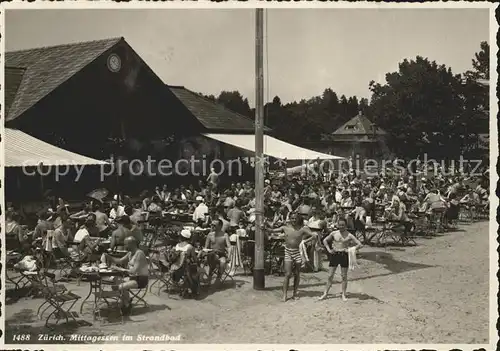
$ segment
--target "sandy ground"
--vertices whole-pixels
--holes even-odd
[[[417,239],[418,246],[402,248],[362,248],[359,269],[349,273],[349,301],[344,302],[339,298],[340,283],[333,284],[330,298],[322,302],[316,301],[322,292],[328,273],[303,274],[300,289],[301,300],[280,302],[282,277],[266,276],[266,291],[253,291],[251,277],[236,276],[234,282],[227,282],[220,288],[207,291],[201,301],[183,300],[175,296],[147,294],[150,309],[137,308],[125,324],[96,322],[91,326],[68,325],[55,329],[53,333],[67,336],[75,333],[89,335],[136,335],[140,333],[149,336],[168,334],[172,336],[181,334],[181,342],[188,343],[432,343],[465,344],[488,343],[489,313],[488,222],[482,222],[469,225],[461,225],[461,230],[430,239]],[[6,314],[6,343],[10,343],[14,334],[31,333],[34,339],[38,333],[50,333],[35,316],[40,299],[22,298],[15,303],[7,299]],[[81,286],[71,285],[71,290],[82,296],[87,296],[88,284],[82,281]],[[84,311],[82,319],[92,321],[92,316]]]

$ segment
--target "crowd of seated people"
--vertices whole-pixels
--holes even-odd
[[[381,175],[366,177],[356,172],[342,172],[336,177],[330,176],[327,181],[321,176],[303,175],[266,179],[264,191],[264,212],[267,226],[278,227],[289,220],[291,213],[298,213],[315,237],[309,244],[309,256],[314,270],[321,269],[322,239],[341,217],[346,220],[348,229],[354,233],[363,230],[379,217],[389,220],[406,233],[414,229],[413,213],[425,214],[429,219],[434,212],[444,212],[445,227],[457,219],[461,208],[485,210],[489,204],[488,184],[485,178],[462,175],[447,176],[439,173],[431,177],[412,175]],[[56,252],[58,257],[77,254],[80,259],[89,259],[98,254],[100,243],[109,238],[111,249],[126,249],[126,239],[131,237],[139,244],[143,239],[143,222],[149,218],[168,213],[182,213],[188,215],[194,224],[208,231],[204,248],[213,250],[209,260],[211,270],[217,270],[219,275],[226,268],[228,247],[232,244],[228,239],[243,227],[250,235],[255,218],[255,191],[251,182],[232,183],[225,187],[214,181],[205,182],[201,179],[198,184],[170,189],[167,185],[143,192],[142,197],[133,203],[128,196],[113,197],[109,202],[109,209],[105,210],[107,202],[93,201],[85,205],[80,212],[70,214],[63,200],[59,199],[56,209],[40,213],[38,223],[30,235],[23,229],[14,209],[9,209],[6,214],[6,234],[22,248],[27,249],[32,243],[42,241],[41,245]]]

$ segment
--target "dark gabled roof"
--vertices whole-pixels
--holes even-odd
[[[17,92],[22,81],[26,69],[22,68],[12,67],[5,67],[5,86],[8,87],[5,91],[5,110],[7,114],[15,98]]]
[[[123,38],[108,39],[38,48],[10,52],[6,52],[5,66],[25,70],[21,84],[16,89],[7,82],[6,91],[6,95],[13,95],[12,90],[16,90],[6,119],[8,121],[14,119],[30,108],[46,96],[105,52],[122,40]]]
[[[380,135],[386,135],[387,133],[383,130],[381,128],[377,127],[366,117],[360,113],[344,124],[333,133],[333,135]],[[374,131],[374,126],[376,127]]]
[[[177,86],[167,86],[174,94],[195,117],[202,123],[204,127],[211,131],[242,132],[247,132],[254,133],[255,129],[254,122],[253,120],[229,109],[225,107],[183,87]],[[271,131],[266,126],[265,131]]]

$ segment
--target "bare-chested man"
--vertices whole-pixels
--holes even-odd
[[[289,281],[292,275],[294,276],[294,284],[293,299],[296,300],[298,299],[297,291],[299,286],[300,278],[300,271],[302,263],[301,255],[299,249],[300,243],[304,240],[306,243],[314,238],[313,234],[308,228],[304,226],[303,218],[295,213],[290,214],[290,224],[272,230],[272,233],[276,233],[280,232],[284,233],[285,241],[285,253],[284,260],[285,278],[283,286],[283,302],[286,302],[288,289],[289,285]]]
[[[356,250],[363,246],[360,241],[353,235],[347,231],[347,224],[345,218],[340,218],[338,221],[338,230],[332,232],[322,241],[329,254],[329,275],[323,295],[318,299],[322,300],[326,298],[333,283],[336,269],[339,264],[341,266],[342,286],[342,300],[347,301],[346,293],[347,285],[347,276],[349,264],[349,258],[347,250],[351,242],[356,243]]]

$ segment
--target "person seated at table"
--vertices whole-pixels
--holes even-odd
[[[231,234],[233,234],[239,226],[241,221],[245,219],[246,217],[245,213],[241,210],[241,200],[239,199],[235,201],[235,206],[228,211],[227,216],[229,220],[229,225],[231,230]]]
[[[109,236],[110,232],[110,222],[108,217],[102,210],[102,203],[99,201],[95,201],[94,203],[93,201],[93,206],[92,210],[95,215],[96,219],[96,227],[99,232],[99,237],[107,238]]]
[[[273,186],[272,184],[272,189],[270,195],[270,200],[273,202],[279,202],[281,198],[282,194],[279,190],[277,185],[275,183]]]
[[[470,207],[475,206],[479,204],[481,200],[479,194],[478,194],[471,188],[469,188],[467,193],[460,201],[460,203],[464,204],[468,207]]]
[[[399,222],[392,227],[393,230],[400,229],[404,229],[404,233],[406,236],[411,229],[413,224],[412,223],[406,212],[406,207],[403,202],[398,199],[394,199],[394,201],[388,213],[388,219],[391,221],[395,221]]]
[[[132,307],[129,290],[134,289],[143,289],[147,287],[149,278],[149,264],[146,256],[143,251],[139,249],[139,244],[134,237],[127,237],[125,240],[125,247],[128,252],[125,256],[118,258],[113,257],[105,253],[101,257],[101,262],[106,264],[111,261],[114,265],[110,268],[120,271],[127,272],[130,278],[124,280],[117,288],[122,294],[121,308],[124,315],[129,315]],[[118,267],[127,265],[127,268]]]
[[[83,209],[80,211],[71,215],[70,214],[70,219],[71,219],[78,222],[79,221],[84,221],[91,212],[92,214],[92,208],[90,203],[86,203],[85,205],[84,203]]]
[[[419,213],[426,212],[427,208],[427,204],[424,200],[424,196],[423,194],[419,194],[416,198],[416,199],[415,203],[414,201],[410,210],[411,212],[415,212]]]
[[[53,223],[49,220],[51,216],[48,212],[43,212],[39,215],[39,219],[34,231],[33,236],[33,240],[42,239],[44,240],[47,234],[48,229],[49,230],[53,230]]]
[[[332,214],[337,211],[337,205],[335,201],[335,195],[331,193],[329,194],[327,194],[321,203],[325,212],[329,215]]]
[[[297,212],[301,218],[305,221],[309,219],[311,214],[312,207],[311,205],[312,199],[308,197],[304,197],[306,198],[303,198],[303,203],[297,208]]]
[[[214,212],[214,217],[213,215],[212,220],[221,220],[222,222],[222,228],[221,230],[226,233],[227,233],[230,227],[230,223],[229,222],[226,218],[226,214],[223,207],[218,207],[220,208],[216,208]]]
[[[124,243],[126,238],[131,236],[135,238],[138,243],[141,243],[143,239],[143,235],[142,231],[138,226],[133,224],[129,216],[125,215],[116,220],[118,227],[112,234],[111,238],[110,247],[111,250],[124,250]]]
[[[115,196],[111,202],[111,208],[109,216],[109,218],[112,222],[113,221],[117,218],[122,216],[125,214],[124,210],[124,206],[120,205],[118,201],[118,196]]]
[[[179,255],[171,267],[171,272],[172,278],[175,282],[179,282],[180,279],[184,277],[187,281],[189,287],[193,295],[198,295],[198,276],[197,255],[193,246],[190,242],[192,234],[190,230],[185,229],[180,232],[180,242],[174,247],[174,251]]]
[[[196,206],[192,216],[193,222],[197,223],[199,225],[206,222],[208,216],[207,216],[209,212],[208,206],[204,203],[204,200],[202,196],[197,196],[195,200]]]
[[[187,198],[184,193],[183,194],[179,188],[178,188],[174,190],[174,193],[171,199],[173,203],[179,203],[186,202],[187,200]]]
[[[152,197],[152,201],[148,207],[147,211],[153,214],[160,214],[162,211],[162,202],[160,197],[156,195]]]
[[[187,202],[189,197],[187,191],[184,185],[181,185],[180,187],[175,190],[176,200],[179,202]]]
[[[489,203],[489,196],[487,186],[485,183],[485,181],[482,181],[476,188],[475,192],[479,195],[480,200],[480,204],[485,204]]]
[[[16,244],[17,247],[23,251],[27,251],[29,249],[30,245],[29,239],[25,232],[22,228],[19,222],[19,216],[17,212],[11,211],[7,211],[5,217],[5,232],[6,238],[11,238]]]
[[[146,192],[142,194],[142,210],[144,211],[148,211],[149,205],[150,205],[152,201],[152,197],[149,196],[148,192]]]
[[[287,206],[284,205],[283,204],[275,214],[272,222],[272,226],[281,226],[288,221],[290,212],[291,212]]]
[[[130,220],[130,236],[134,237],[139,244],[144,240],[144,236],[143,231],[141,225],[133,223],[131,219]]]
[[[73,225],[69,218],[60,222],[58,222],[52,234],[52,251],[55,257],[59,259],[60,258],[65,258],[70,256],[68,248],[67,242],[72,240],[71,233],[71,229]]]
[[[165,203],[170,201],[171,194],[166,184],[164,184],[162,188],[162,190],[160,194],[160,199]]]
[[[97,247],[99,246],[100,242],[98,235],[98,231],[95,222],[95,215],[92,213],[90,213],[85,220],[84,224],[80,227],[73,238],[73,242],[78,245],[78,250],[70,250],[70,255],[73,251],[80,259],[87,259],[91,258]],[[97,237],[97,240],[94,239]]]
[[[349,193],[349,191],[345,190],[342,193],[342,198],[340,202],[340,207],[343,208],[350,208],[354,207],[354,204],[352,199]]]
[[[143,220],[144,216],[143,217],[143,212],[140,207],[141,206],[135,205],[137,206],[126,206],[125,209],[125,213],[128,217],[129,215],[130,220],[133,225],[139,225],[142,220]]]
[[[448,209],[446,210],[445,217],[445,225],[449,225],[453,224],[454,221],[458,220],[460,208],[460,206],[459,208],[460,202],[457,198],[457,193],[452,191],[449,195],[448,200]]]
[[[426,196],[430,193],[429,186],[428,182],[426,178],[422,178],[421,181],[421,183],[419,187],[419,193],[421,193],[425,195]]]
[[[130,236],[130,231],[131,223],[130,218],[126,215],[116,218],[115,223],[117,224],[117,228],[112,232],[110,240],[110,250],[116,250],[123,251],[125,247],[125,239]]]
[[[230,209],[234,207],[235,203],[234,196],[232,191],[228,190],[225,194],[225,197],[223,198],[222,205],[227,213]]]
[[[427,195],[424,200],[427,204],[427,210],[428,214],[431,214],[433,210],[445,210],[446,208],[446,202],[438,192],[438,190],[434,188],[434,189],[430,191]]]
[[[240,198],[245,196],[246,192],[245,186],[240,183],[237,183],[236,186],[236,196],[238,196]]]
[[[223,222],[221,219],[217,219],[212,222],[212,230],[207,236],[204,249],[213,250],[207,255],[209,268],[209,276],[211,276],[214,269],[218,266],[218,272],[217,281],[220,282],[222,277],[223,272],[225,272],[226,265],[227,251],[230,245],[229,237],[227,233],[223,231]]]

